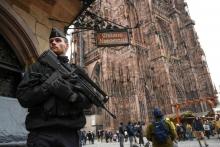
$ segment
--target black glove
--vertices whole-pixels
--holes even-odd
[[[78,77],[79,79],[78,75],[74,74],[72,74],[69,79],[69,82],[72,84],[74,84],[78,83]]]
[[[73,95],[73,94],[70,84],[66,81],[62,79],[59,78],[57,79],[51,83],[50,84],[48,88],[49,92],[58,97],[59,98],[60,98],[64,99],[69,100],[70,96]]]
[[[78,91],[79,92],[74,92],[69,98],[70,103],[71,102],[84,103],[86,100],[86,98],[82,93]]]
[[[91,107],[92,105],[91,101],[87,98],[87,96],[80,92],[78,92],[79,97],[78,98],[76,102],[77,102],[77,106],[80,108],[82,108],[87,109]]]
[[[73,93],[69,98],[69,101],[72,102],[77,102],[75,101],[79,100],[79,95],[77,93]]]

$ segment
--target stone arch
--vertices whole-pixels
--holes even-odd
[[[11,7],[5,0],[1,0],[0,5],[0,18],[1,22],[0,27],[0,33],[5,39],[9,44],[15,53],[19,61],[23,67],[24,68],[25,66],[30,64],[34,62],[38,56],[37,47],[38,49],[38,44],[37,40],[35,36],[29,27],[20,17]]]
[[[97,63],[94,65],[93,71],[92,69],[91,79],[93,79],[96,84],[100,85],[100,80],[101,68],[101,64],[99,62],[95,62]]]
[[[98,61],[97,61],[94,66],[92,70],[91,79],[99,86],[101,86],[101,77],[100,79],[101,73],[101,63]],[[92,107],[91,111],[94,115],[94,113],[97,114],[101,114],[102,113],[102,109],[97,107]]]
[[[173,39],[171,33],[171,29],[169,25],[169,22],[165,20],[158,17],[157,18],[157,22],[159,31],[158,34],[159,32],[158,36],[159,35],[164,48],[169,49],[167,50],[172,50],[174,45],[173,44]]]

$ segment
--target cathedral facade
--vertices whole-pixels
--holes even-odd
[[[116,23],[127,28],[129,33],[130,43],[128,46],[109,47],[98,47],[95,45],[94,38],[95,31],[87,31],[74,36],[73,40],[75,43],[75,52],[74,56],[75,62],[82,64],[87,70],[89,75],[110,97],[107,107],[111,111],[117,116],[117,120],[113,119],[105,113],[98,109],[94,109],[93,113],[102,118],[100,124],[95,125],[103,124],[103,128],[116,129],[120,121],[127,123],[128,121],[137,122],[137,121],[148,122],[153,119],[152,112],[155,107],[159,107],[166,115],[171,116],[175,114],[187,111],[191,111],[196,113],[209,111],[212,106],[206,99],[210,98],[215,101],[215,89],[212,82],[205,58],[205,54],[198,40],[197,34],[194,28],[195,23],[190,16],[187,7],[187,3],[183,0],[103,0],[95,2],[92,12],[108,21]]]

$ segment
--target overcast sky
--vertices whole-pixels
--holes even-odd
[[[220,44],[219,46],[220,40],[220,0],[184,0],[187,2],[189,11],[191,17],[195,22],[195,29],[198,35],[200,44],[203,49],[205,53],[210,73],[212,80],[218,91],[219,93],[220,87]]]

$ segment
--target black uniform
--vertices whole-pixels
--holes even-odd
[[[54,69],[53,69],[48,66],[38,61],[32,65],[26,72],[23,79],[19,85],[17,91],[17,97],[20,103],[23,107],[28,108],[28,114],[26,118],[26,128],[30,131],[27,142],[28,147],[53,147],[57,146],[62,147],[79,147],[79,141],[78,130],[84,127],[86,121],[83,109],[91,107],[89,100],[81,94],[75,102],[70,102],[66,97],[66,92],[61,90],[51,93],[47,86],[44,85],[45,81],[54,73]],[[58,56],[59,61],[64,65],[74,69],[73,65],[68,64],[68,58],[64,56]],[[63,97],[58,96],[55,94],[56,92],[62,94],[63,92]],[[70,91],[73,93],[79,93],[76,91]],[[61,79],[65,84],[65,80]]]

